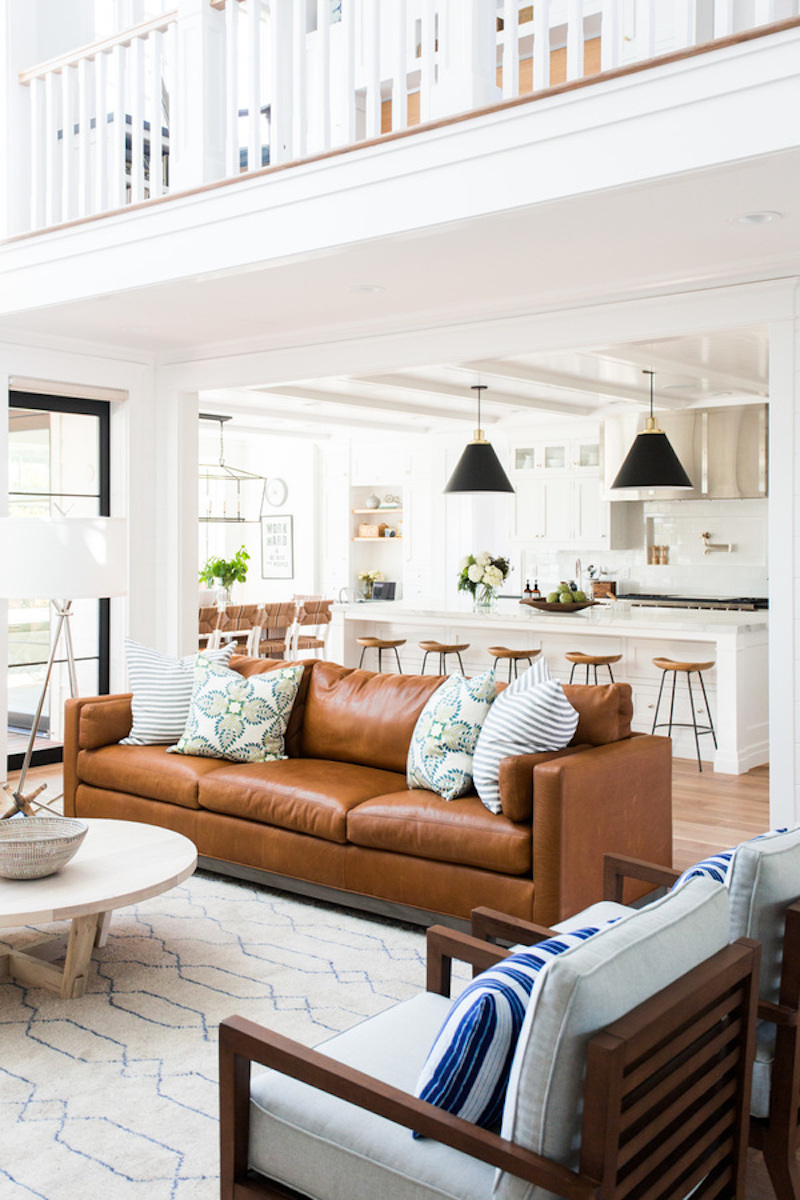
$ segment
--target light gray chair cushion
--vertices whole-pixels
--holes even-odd
[[[310,1196],[333,1200],[375,1200],[382,1197],[405,1200],[490,1200],[494,1168],[430,1139],[414,1139],[410,1130],[278,1073],[266,1071],[254,1077],[251,1089],[250,1166]],[[451,999],[427,993],[401,1003],[319,1046],[322,1053],[413,1094],[424,1060],[451,1006]]]
[[[501,1135],[572,1168],[577,1168],[581,1118],[581,1099],[587,1045],[592,1035],[727,945],[729,937],[728,896],[722,884],[699,877],[640,910],[632,910],[584,942],[553,960],[537,979],[512,1067]],[[498,1200],[542,1200],[550,1194],[507,1173],[498,1172],[495,1190]]]

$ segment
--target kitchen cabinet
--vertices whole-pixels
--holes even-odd
[[[517,444],[512,449],[512,475],[516,491],[514,514],[513,537],[518,542],[601,549],[611,546],[610,507],[601,494],[601,459],[599,438],[589,435],[570,439],[549,438]]]

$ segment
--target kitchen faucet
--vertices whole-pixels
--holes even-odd
[[[583,590],[582,577],[582,564],[580,558],[576,558],[575,565],[575,580],[578,590]]]

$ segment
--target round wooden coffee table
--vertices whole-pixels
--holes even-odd
[[[196,846],[185,836],[159,827],[132,822],[89,818],[87,835],[74,858],[57,873],[40,879],[14,880],[0,878],[0,929],[31,924],[71,920],[71,927],[64,957],[62,939],[44,939],[22,950],[0,951],[0,979],[7,975],[22,983],[54,990],[64,999],[84,995],[92,949],[105,944],[112,911],[157,895],[174,887],[193,873],[197,862]],[[59,950],[65,961],[58,964]]]

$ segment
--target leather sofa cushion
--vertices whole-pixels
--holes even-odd
[[[407,788],[404,775],[344,763],[311,759],[287,759],[278,761],[248,764],[224,763],[214,774],[207,787],[200,785],[199,800],[201,808],[342,843],[346,842],[346,818],[351,809],[370,797]]]
[[[627,682],[602,685],[564,685],[564,691],[567,698],[579,714],[578,726],[570,745],[586,744],[596,746],[618,741],[630,736],[633,711],[631,687]]]
[[[85,700],[81,703],[78,735],[80,748],[91,749],[121,740],[129,734],[132,724],[131,700],[132,694],[128,693],[108,698],[100,697],[97,701]]]
[[[530,874],[532,867],[531,827],[515,824],[503,815],[490,813],[474,793],[447,802],[434,793],[419,788],[376,797],[359,805],[347,815],[347,833],[349,842],[360,846],[511,874]]]
[[[81,750],[78,756],[78,777],[80,782],[96,787],[195,809],[200,807],[198,800],[198,783],[200,779],[216,772],[223,764],[222,760],[186,756],[168,755],[164,745],[115,745],[89,750]]]
[[[379,674],[363,670],[345,668],[328,662],[317,662],[314,666],[306,700],[302,739],[302,757],[334,760],[405,774],[409,743],[417,718],[428,698],[442,683],[441,677]]]
[[[304,670],[291,712],[284,739],[285,751],[290,758],[300,757],[301,751],[301,736],[307,695],[314,662],[306,660],[303,664]],[[230,667],[246,677],[296,664],[283,659],[254,658],[234,655],[230,662]]]

